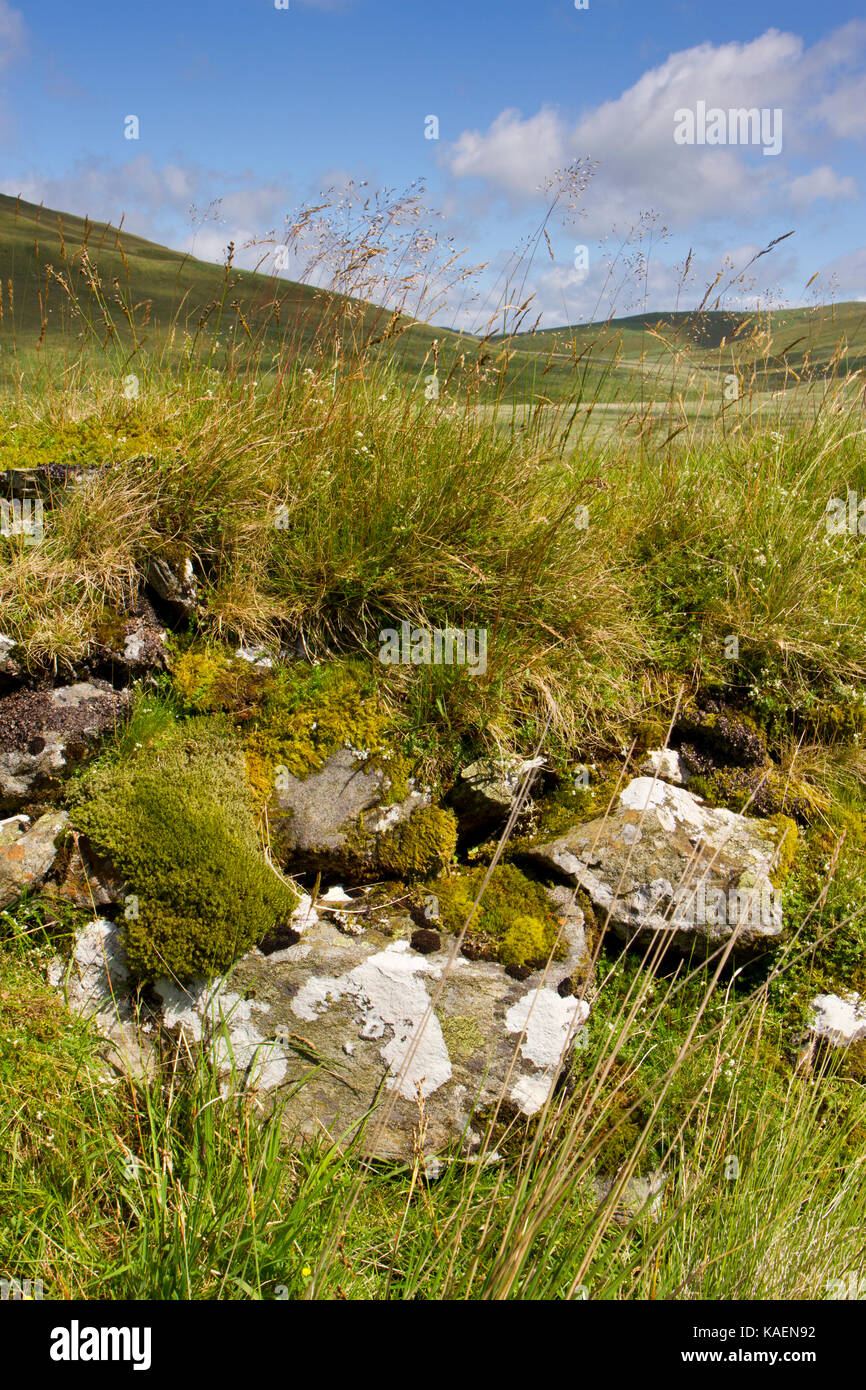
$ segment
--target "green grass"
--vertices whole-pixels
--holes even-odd
[[[452,1165],[428,1183],[419,1159],[401,1168],[362,1161],[357,1135],[329,1149],[299,1146],[254,1099],[224,1101],[207,1066],[167,1050],[149,1082],[111,1080],[92,1030],[65,1013],[43,970],[75,926],[35,899],[0,917],[0,1257],[11,1275],[43,1278],[49,1296],[187,1298],[825,1298],[829,1282],[862,1268],[864,1096],[860,1054],[807,1068],[797,1061],[808,1001],[821,990],[865,985],[864,883],[866,608],[860,534],[829,535],[827,501],[866,491],[862,392],[849,371],[863,342],[860,305],[748,320],[709,312],[472,344],[421,325],[387,336],[388,315],[343,294],[283,283],[279,322],[270,279],[196,263],[126,235],[64,219],[63,239],[50,214],[1,200],[4,393],[0,402],[0,464],[6,470],[51,463],[98,466],[77,489],[52,497],[39,544],[0,538],[0,624],[30,676],[65,679],[82,670],[91,642],[138,593],[151,554],[193,559],[201,606],[195,625],[176,623],[172,652],[230,653],[241,640],[306,653],[277,676],[287,709],[329,680],[332,662],[349,662],[424,776],[446,790],[458,765],[494,749],[544,754],[555,772],[596,762],[600,795],[649,720],[663,729],[695,691],[712,689],[763,729],[786,810],[799,815],[802,849],[785,890],[790,937],[779,956],[740,969],[636,959],[597,939],[597,997],[569,1082],[528,1128],[492,1116],[483,1147],[497,1162]],[[488,629],[488,670],[475,678],[459,667],[384,667],[377,659],[379,629],[402,623]],[[102,753],[104,765],[160,743],[184,720],[196,696],[165,677],[137,692],[131,720]],[[628,1177],[662,1169],[667,1177],[656,1220],[617,1211]],[[745,381],[738,401],[724,401],[724,377],[734,369]],[[443,384],[437,400],[423,394],[432,360]],[[600,1171],[618,1178],[607,1201],[595,1189]]]
[[[42,1278],[47,1298],[245,1299],[250,1298],[676,1298],[826,1298],[830,1282],[860,1267],[866,1198],[859,1174],[866,1116],[862,1083],[841,1074],[801,1076],[780,1064],[776,1016],[763,989],[709,988],[705,968],[670,980],[628,958],[609,963],[593,1016],[588,1049],[579,1052],[571,1096],[560,1095],[538,1126],[489,1130],[485,1151],[500,1156],[490,1164],[453,1163],[431,1184],[417,1161],[403,1166],[363,1163],[352,1140],[330,1147],[293,1147],[276,1114],[262,1113],[254,1100],[223,1100],[209,1069],[169,1050],[150,1083],[119,1081],[98,1057],[95,1036],[68,1015],[39,977],[49,951],[27,919],[31,935],[6,939],[0,952],[0,1075],[3,1081],[0,1240],[4,1267],[17,1278]],[[593,1184],[593,1161],[600,1155],[608,1171],[663,1168],[668,1180],[655,1216],[622,1214],[616,1190],[602,1203]]]

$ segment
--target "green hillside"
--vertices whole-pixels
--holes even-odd
[[[200,261],[115,227],[0,195],[0,277],[3,287],[0,326],[0,382],[7,387],[82,360],[122,370],[134,359],[172,364],[191,351],[214,366],[237,373],[254,361],[257,374],[319,356],[346,362],[365,354],[384,354],[421,389],[434,368],[443,390],[470,387],[480,403],[576,404],[584,409],[640,407],[663,411],[674,401],[694,415],[717,407],[732,372],[750,398],[853,372],[866,364],[866,304],[854,303],[750,314],[722,310],[638,315],[553,330],[481,338],[421,323],[328,290],[241,269]]]

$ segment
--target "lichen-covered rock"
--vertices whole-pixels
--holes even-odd
[[[857,992],[851,991],[841,995],[832,993],[819,995],[812,1001],[809,1032],[812,1039],[823,1042],[834,1048],[840,1048],[866,1040],[866,1002]]]
[[[654,1173],[647,1177],[632,1175],[626,1182],[617,1197],[612,1216],[613,1224],[621,1228],[631,1227],[638,1216],[644,1215],[655,1221],[660,1218],[666,1183],[663,1173]],[[594,1184],[600,1204],[607,1204],[618,1181],[617,1176],[608,1174],[595,1177]]]
[[[452,801],[463,829],[472,830],[506,819],[512,808],[527,774],[544,765],[543,757],[529,760],[516,756],[481,759],[462,769],[451,793]]]
[[[195,616],[198,603],[198,590],[191,555],[176,547],[172,552],[165,551],[149,556],[146,568],[146,582],[158,598],[168,605],[178,617],[188,619]]]
[[[142,1015],[139,1004],[129,989],[129,971],[120,927],[105,919],[97,918],[77,931],[70,960],[54,959],[47,969],[48,982],[62,993],[69,1009],[78,1016],[90,1019],[109,1045],[108,1055],[115,1067],[126,1073],[142,1077],[147,1071],[152,1052],[149,1037],[154,1027],[153,1020]]]
[[[125,895],[124,885],[121,878],[107,861],[95,853],[83,837],[76,837],[69,845],[68,855],[63,855],[52,876],[52,880],[45,885],[44,894],[47,898],[69,902],[80,908],[103,908],[123,902]]]
[[[555,987],[556,974],[540,972],[518,983],[497,964],[474,962],[447,952],[416,952],[408,941],[373,929],[351,936],[320,920],[295,945],[265,961],[256,951],[239,961],[231,981],[232,990],[268,1005],[268,1034],[282,1045],[287,1124],[307,1136],[328,1134],[336,1139],[360,1124],[369,1110],[364,1142],[367,1150],[383,1157],[411,1158],[420,1125],[419,1098],[424,1104],[423,1152],[431,1153],[460,1141],[469,1152],[478,1144],[479,1115],[502,1098],[507,1113],[536,1114],[550,1096],[578,1029],[585,1023],[590,1007],[581,999],[560,996]]]
[[[5,677],[7,682],[14,680],[20,673],[20,667],[13,654],[16,647],[15,640],[0,632],[0,677]]]
[[[622,940],[643,946],[665,932],[668,944],[688,953],[695,947],[709,953],[732,938],[735,952],[752,952],[777,938],[783,930],[783,912],[773,877],[785,853],[786,826],[704,806],[689,791],[645,776],[630,781],[609,816],[573,827],[564,836],[528,851],[530,858],[576,883],[588,893],[599,914]]]
[[[19,821],[19,832],[4,837],[0,842],[0,909],[7,907],[25,892],[39,888],[51,870],[57,858],[70,819],[64,810],[42,815],[29,830],[22,829],[25,822]]]
[[[640,767],[641,774],[645,776],[654,777],[677,786],[686,786],[689,781],[689,774],[683,764],[677,751],[668,748],[649,749],[644,761]]]
[[[364,1151],[387,1159],[410,1160],[420,1147],[425,1156],[458,1147],[467,1155],[479,1145],[486,1115],[497,1104],[503,1117],[536,1115],[550,1097],[590,1011],[585,1000],[560,995],[548,970],[519,983],[496,964],[472,962],[448,952],[415,951],[410,944],[411,919],[396,919],[352,933],[310,911],[309,899],[295,910],[295,944],[268,957],[254,949],[236,964],[229,979],[195,980],[184,987],[169,979],[155,980],[150,1005],[133,997],[121,929],[98,919],[78,934],[70,963],[55,962],[48,975],[76,1012],[88,1014],[135,1070],[141,1070],[150,1048],[148,1039],[160,1026],[201,1048],[220,1074],[223,1093],[243,1088],[271,1094],[285,1102],[284,1123],[292,1136],[341,1139],[363,1127]]]
[[[88,654],[88,660],[91,665],[107,667],[112,677],[138,678],[148,673],[166,670],[169,662],[166,640],[167,634],[147,600],[140,597],[130,612],[112,616],[107,615],[98,626]]]
[[[441,870],[451,860],[456,844],[456,828],[451,814],[431,805],[431,792],[411,786],[404,797],[389,803],[394,788],[385,763],[364,761],[353,748],[343,747],[333,752],[320,769],[300,778],[284,767],[277,769],[270,825],[282,859],[293,868],[334,869],[359,877],[385,875],[397,878],[423,877]]]
[[[22,690],[0,699],[0,810],[14,810],[27,803],[51,798],[73,766],[93,752],[104,735],[114,730],[125,716],[129,699],[128,692],[118,692],[105,682],[93,680],[45,691]]]

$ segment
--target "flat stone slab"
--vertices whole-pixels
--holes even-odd
[[[754,952],[783,933],[783,910],[771,878],[777,859],[782,832],[774,823],[718,808],[710,808],[685,789],[646,775],[630,781],[609,815],[569,829],[562,837],[527,851],[529,857],[583,888],[615,933],[627,943],[645,946],[665,931],[669,945],[687,953],[697,946],[709,953],[732,938],[736,952]]]
[[[460,1141],[469,1153],[479,1141],[476,1115],[503,1097],[507,1113],[536,1114],[549,1098],[576,1034],[588,1018],[589,1004],[573,996],[561,997],[553,980],[538,973],[519,983],[496,964],[451,957],[448,936],[438,954],[414,951],[408,940],[372,930],[353,936],[322,920],[304,932],[298,943],[266,959],[252,951],[232,971],[231,989],[268,1007],[269,1034],[282,1045],[285,1067],[282,1088],[302,1087],[288,1097],[287,1122],[303,1134],[338,1138],[357,1126],[371,1109],[364,1144],[380,1157],[409,1158],[423,1127],[422,1149],[429,1154]]]
[[[548,1100],[589,1015],[589,1004],[573,995],[561,995],[556,986],[563,964],[518,982],[496,964],[471,961],[446,949],[430,953],[413,950],[408,934],[411,918],[383,930],[350,931],[313,913],[307,897],[291,919],[300,939],[267,957],[255,949],[238,962],[227,979],[180,984],[159,979],[152,989],[158,1004],[144,1025],[153,1035],[160,1026],[204,1049],[220,1074],[223,1093],[244,1088],[284,1102],[286,1129],[296,1138],[344,1139],[365,1126],[362,1142],[368,1154],[407,1162],[419,1150],[430,1157],[449,1149],[469,1154],[480,1145],[484,1114],[500,1100],[502,1118],[535,1115]],[[76,1012],[91,1017],[113,1046],[115,1058],[140,1072],[152,1050],[130,987],[120,927],[98,918],[78,934],[70,962],[55,961],[48,975]]]

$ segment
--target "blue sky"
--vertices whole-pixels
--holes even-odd
[[[811,298],[866,299],[866,239],[863,202],[866,129],[866,21],[848,1],[722,4],[593,0],[581,11],[569,0],[296,0],[278,11],[273,0],[152,0],[140,5],[91,0],[82,8],[51,0],[24,7],[0,0],[0,189],[67,211],[115,221],[124,213],[129,229],[216,261],[233,239],[242,263],[252,264],[263,252],[243,245],[280,229],[296,206],[349,179],[397,189],[423,178],[428,202],[445,214],[436,224],[474,263],[487,262],[476,305],[454,297],[437,317],[474,326],[514,248],[539,225],[547,209],[538,185],[577,158],[593,162],[577,226],[553,217],[525,282],[547,327],[608,312],[671,307],[678,293],[678,266],[692,249],[692,277],[679,291],[681,306],[697,302],[720,269],[726,284],[768,241],[794,229],[796,233],[732,287],[727,302],[810,302]],[[677,144],[674,113],[697,110],[780,110],[781,151],[733,142],[725,125],[719,145]],[[648,269],[638,260],[640,216],[652,210],[656,219]],[[611,248],[631,244],[632,278],[623,259],[610,271]],[[139,117],[138,140],[123,138],[128,114]],[[438,118],[438,140],[425,139],[425,118]],[[576,245],[586,245],[588,265],[575,265]]]

